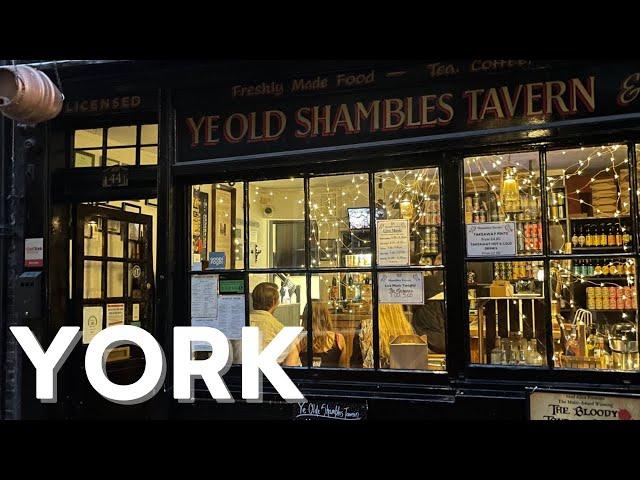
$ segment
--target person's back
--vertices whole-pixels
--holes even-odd
[[[313,367],[348,367],[348,359],[346,356],[346,345],[344,337],[341,334],[334,331],[330,313],[325,303],[316,300],[312,300],[312,329],[313,338],[312,345]],[[301,364],[304,366],[308,365],[307,359],[308,355],[307,350],[307,338],[303,336],[298,346]],[[308,319],[308,310],[306,306],[302,317]]]

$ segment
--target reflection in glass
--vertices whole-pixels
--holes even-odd
[[[594,257],[568,260],[552,260],[550,265],[551,279],[554,350],[554,361],[557,368],[580,368],[627,371],[640,369],[638,358],[638,321],[636,288],[635,284],[636,272],[635,258],[612,258]]]
[[[123,227],[126,223],[115,220],[108,220],[107,250],[107,255],[110,257],[115,257],[122,258],[124,254]]]
[[[503,364],[523,366],[546,366],[546,350],[545,343],[547,323],[545,315],[544,302],[545,291],[543,262],[533,262],[467,262],[467,280],[470,329],[470,355],[472,363]]]
[[[437,168],[418,169],[379,172],[375,174],[376,219],[405,219],[409,221],[410,241],[410,257],[411,265],[433,265],[436,256],[442,251],[440,197],[439,173]]]
[[[74,133],[74,148],[77,149],[96,148],[100,149],[103,144],[103,128],[98,128],[94,129],[76,130]]]
[[[575,149],[551,151],[547,153],[547,188],[550,248],[553,253],[621,253],[629,250],[632,245],[630,214],[630,190],[627,148],[622,144],[596,147],[583,147]]]
[[[134,126],[126,126],[112,127],[108,128],[107,135],[107,146],[110,147],[127,146],[136,145],[136,134],[137,128],[134,124]]]
[[[305,246],[307,242],[305,238],[304,213],[304,200],[303,179],[290,179],[259,182],[252,182],[249,186],[250,215],[249,222],[251,244],[250,249],[250,267],[255,268],[294,267],[305,267]]]
[[[146,125],[141,125],[141,145],[154,144],[158,144],[158,128],[157,124],[150,124]]]
[[[135,263],[130,263],[128,266],[128,295],[132,298],[142,298],[143,294],[144,286],[145,281],[146,283],[144,268],[143,264]]]
[[[83,299],[102,298],[102,261],[84,260],[83,287]]]
[[[542,254],[542,229],[541,220],[539,156],[537,152],[529,152],[464,158],[464,190],[465,224],[492,222],[515,222],[517,234],[516,247],[518,255]]]
[[[320,267],[371,266],[371,245],[368,174],[354,174],[350,175],[311,178],[309,184],[309,212],[311,225],[309,242],[312,254],[311,267]]]
[[[103,254],[102,247],[103,249],[103,236],[102,223],[103,221],[101,217],[95,216],[97,217],[86,217],[83,222],[84,234],[84,256],[102,256]]]
[[[107,297],[124,297],[124,262],[107,262]]]
[[[97,167],[101,166],[102,152],[101,150],[79,150],[74,152],[74,167],[80,168]]]
[[[158,154],[158,147],[154,146],[155,147],[142,147],[140,150],[140,165],[153,165],[157,164]]]
[[[136,148],[118,148],[116,149],[109,149],[107,152],[106,166],[125,165],[135,165],[136,161]]]

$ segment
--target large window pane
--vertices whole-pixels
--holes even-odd
[[[464,159],[464,190],[465,224],[492,222],[512,222],[516,232],[516,255],[542,254],[542,244],[539,155],[536,150],[532,152],[470,157]]]
[[[125,165],[136,165],[136,148],[118,148],[116,149],[108,149],[107,151],[106,166]]]
[[[157,164],[158,154],[158,147],[142,147],[140,150],[140,165],[153,165]]]
[[[634,258],[616,258],[595,257],[567,260],[551,260],[551,271],[552,311],[554,323],[554,360],[557,368],[597,369],[625,371],[637,371],[640,367],[638,363],[638,323],[636,285],[636,267]]]
[[[107,297],[124,297],[124,262],[107,262]]]
[[[362,352],[369,353],[372,346],[372,281],[370,272],[335,273],[312,274],[311,281],[312,307],[313,367],[372,368],[371,358],[364,365]],[[306,340],[302,340],[301,351],[306,353]],[[305,358],[302,364],[306,364]]]
[[[98,128],[96,129],[76,130],[74,133],[74,148],[77,149],[98,148],[102,148],[103,142],[103,128]]]
[[[83,278],[83,298],[85,299],[102,298],[102,261],[85,260],[83,268],[84,269]]]
[[[442,227],[440,205],[440,190],[438,168],[433,168],[401,170],[379,172],[375,174],[376,221],[391,220],[404,220],[408,222],[409,236],[409,265],[433,265],[435,258],[442,250]],[[380,257],[377,262],[382,265]]]
[[[250,325],[259,328],[261,335],[261,349],[265,348],[284,326],[305,326],[302,317],[307,301],[306,277],[303,275],[297,276],[284,273],[276,273],[272,274],[249,274],[250,300]],[[301,366],[300,351],[300,342],[306,335],[306,329],[300,335],[298,340],[293,343],[288,351],[279,358],[279,362],[287,366]]]
[[[628,251],[632,246],[630,214],[630,188],[627,149],[623,144],[551,151],[547,153],[547,187],[550,250],[554,253],[617,253]]]
[[[141,145],[154,144],[158,144],[158,128],[157,124],[150,124],[146,125],[141,125]]]
[[[84,256],[103,256],[103,221],[102,217],[96,216],[84,218],[83,226],[84,230]]]
[[[436,270],[427,272],[379,272],[378,317],[380,348],[380,368],[411,370],[442,370],[446,368],[445,356],[446,352],[444,286],[444,270]],[[411,300],[394,302],[393,297],[407,297],[400,289],[411,290],[409,280],[415,279],[415,285],[419,288],[422,283],[422,291],[413,291],[410,295]],[[385,285],[389,286],[394,284],[388,292],[384,291]],[[386,280],[387,275],[395,277],[395,280]]]
[[[546,365],[546,334],[547,324],[544,305],[544,268],[542,262],[487,262],[467,262],[468,301],[469,305],[471,362],[504,365],[537,366]]]
[[[74,167],[78,168],[97,167],[101,167],[102,155],[102,150],[79,150],[74,152]]]
[[[349,175],[320,177],[310,179],[309,208],[311,227],[310,235],[311,261],[311,268],[359,266],[371,266],[371,238],[368,177],[366,173]]]
[[[292,179],[274,180],[249,183],[249,190],[250,208],[249,212],[250,266],[254,268],[280,268],[305,267],[305,247],[308,243],[305,237],[304,214],[304,198],[303,179]]]
[[[121,126],[108,128],[107,133],[107,147],[132,146],[136,145],[137,127],[135,126]]]
[[[193,270],[220,269],[242,269],[244,264],[244,196],[242,183],[229,182],[224,183],[196,185],[192,186],[191,203],[191,261]]]

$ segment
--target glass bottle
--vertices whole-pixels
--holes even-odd
[[[607,225],[607,232],[608,230],[607,239],[607,246],[616,246],[616,238],[613,226],[614,225],[610,223],[608,224]]]
[[[491,356],[490,363],[498,365],[499,364],[506,364],[506,353],[502,346],[502,339],[497,335],[495,342],[495,347],[491,351]]]
[[[593,238],[590,224],[588,224],[584,226],[585,238],[585,246],[590,248],[593,244]]]
[[[631,242],[631,236],[628,231],[628,228],[625,227],[623,233],[622,237],[624,246],[629,245]]]
[[[623,240],[622,231],[620,225],[621,224],[616,224],[615,227],[616,246],[620,247],[623,246]]]
[[[596,276],[598,276],[602,275],[602,268],[600,264],[600,260],[597,260],[596,263],[593,274]]]
[[[578,243],[579,247],[584,247],[585,245],[585,241],[586,241],[582,226],[579,225],[577,228],[578,232]]]
[[[603,247],[607,246],[607,240],[608,242],[606,228],[604,224],[600,224],[600,232],[599,234],[600,238],[599,242],[599,246]]]
[[[579,227],[575,227],[574,230],[572,238],[571,236],[571,241],[574,248],[578,246],[579,244]]]
[[[565,214],[565,202],[564,195],[561,191],[558,194],[558,216],[560,219],[564,219],[566,215]]]

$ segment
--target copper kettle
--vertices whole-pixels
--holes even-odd
[[[0,67],[0,112],[9,118],[26,125],[32,125],[55,118],[62,111],[63,95],[48,77],[42,72],[26,65]]]

